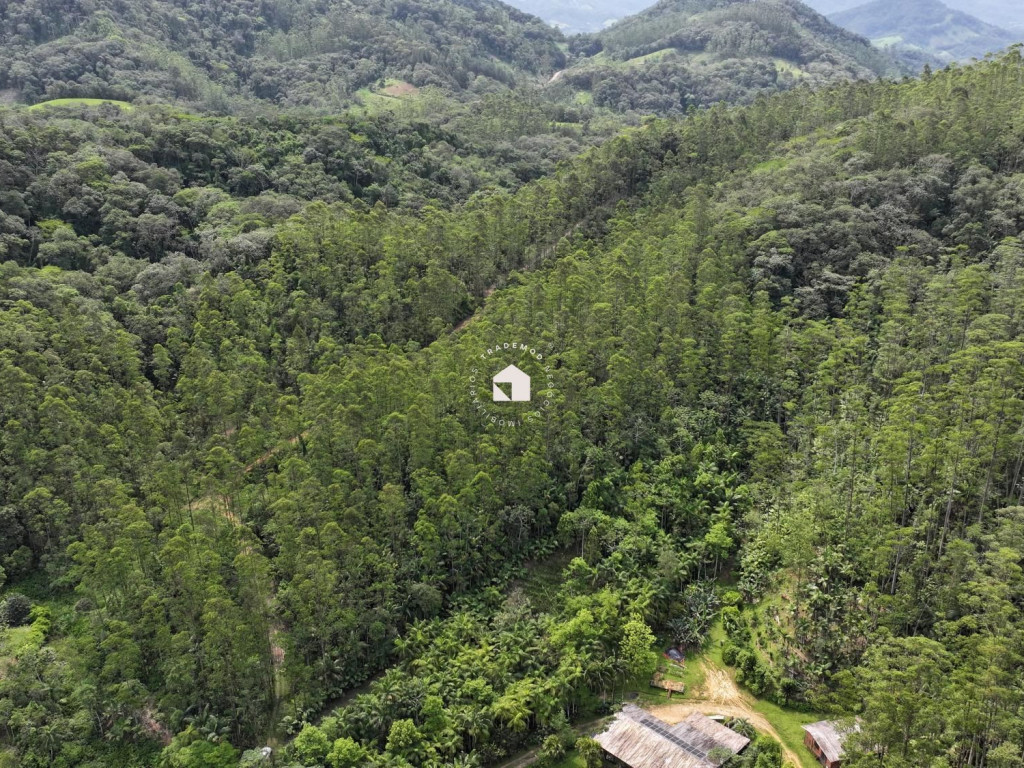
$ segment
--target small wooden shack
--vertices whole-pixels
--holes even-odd
[[[859,730],[859,725],[855,724],[846,726],[834,721],[821,721],[803,726],[805,732],[804,743],[811,751],[825,768],[839,768],[842,763],[844,752],[843,747],[845,740],[850,733]]]
[[[751,742],[748,738],[701,714],[695,713],[676,725],[670,725],[634,705],[626,705],[607,730],[595,738],[607,754],[631,768],[716,768],[726,759],[742,751]]]
[[[674,692],[681,694],[685,692],[685,684],[681,681],[675,681],[667,679],[661,671],[655,673],[650,684],[653,687],[659,688],[668,691],[670,700]]]

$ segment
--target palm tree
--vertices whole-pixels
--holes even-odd
[[[532,680],[524,679],[510,686],[502,697],[492,705],[491,709],[496,719],[506,723],[513,731],[522,731],[527,729],[532,713],[528,705],[530,699]]]
[[[729,722],[729,728],[743,736],[753,740],[757,734],[756,730],[749,721],[743,718],[735,718]]]
[[[364,710],[364,721],[376,740],[381,741],[386,737],[392,720],[389,707],[379,696],[372,694],[365,694],[359,699],[365,699]]]
[[[481,768],[482,762],[480,758],[474,750],[468,753],[457,755],[446,764],[452,768]]]
[[[406,661],[413,657],[414,651],[414,644],[406,637],[398,637],[393,640],[393,647],[397,657],[402,661]]]

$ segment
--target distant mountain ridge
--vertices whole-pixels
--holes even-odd
[[[953,9],[938,0],[876,0],[852,9],[833,14],[829,18],[838,25],[865,36],[877,45],[918,52],[933,57],[940,63],[984,57],[988,53],[998,51],[1020,40],[1021,36],[987,23],[961,11]]]
[[[947,0],[946,5],[952,9],[964,12],[988,23],[1010,31],[1024,31],[1024,4],[1014,0]],[[807,4],[822,14],[830,15],[850,10],[864,4],[862,0],[806,0]],[[904,5],[903,0],[895,0],[890,4],[895,8]]]
[[[569,34],[598,32],[613,23],[627,16],[641,12],[651,4],[649,0],[511,0],[509,4],[526,12],[530,13]]]
[[[680,47],[729,53],[776,54],[786,57],[793,56],[806,63],[835,54],[838,61],[850,60],[879,73],[890,65],[873,51],[863,38],[838,27],[797,0],[662,0],[646,10],[623,20],[598,35],[605,49]],[[744,39],[745,33],[753,36]]]
[[[594,35],[572,39],[571,51],[586,57],[563,75],[559,82],[589,91],[597,104],[625,111],[680,113],[693,106],[749,100],[759,94],[803,84],[819,85],[834,81],[902,74],[905,70],[885,53],[873,48],[865,38],[840,28],[798,0],[663,0],[647,10],[627,18]]]

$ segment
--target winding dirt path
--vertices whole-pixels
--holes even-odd
[[[705,675],[704,683],[699,689],[695,689],[692,696],[678,702],[650,707],[648,711],[669,724],[676,724],[695,712],[707,715],[721,715],[746,719],[757,729],[773,737],[781,744],[784,760],[795,768],[800,768],[802,763],[798,755],[787,746],[773,726],[764,716],[753,709],[750,699],[739,688],[727,672],[701,659],[700,662]]]
[[[246,474],[250,472],[254,469],[264,464],[272,458],[286,446],[295,446],[300,440],[304,440],[311,431],[307,430],[298,435],[288,440],[286,445],[279,445],[272,448],[248,464],[243,469],[243,473]]]

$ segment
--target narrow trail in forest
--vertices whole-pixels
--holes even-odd
[[[485,303],[481,303],[481,305],[471,314],[459,322],[452,329],[451,334],[457,334],[469,326],[479,315],[484,308]],[[555,252],[555,245],[549,245],[541,249],[533,266],[525,267],[523,271],[530,271],[538,265],[546,263]],[[491,296],[497,289],[497,284],[493,284],[484,291],[482,298],[484,301]],[[562,239],[570,236],[578,229],[579,224],[572,227],[563,234]]]
[[[287,692],[287,686],[283,674],[283,665],[285,658],[285,651],[279,639],[285,629],[282,621],[274,615],[272,608],[273,599],[276,592],[276,585],[272,580],[265,587],[265,602],[267,626],[267,635],[273,678],[273,707],[271,733],[277,728],[274,724],[279,717],[281,704]],[[244,522],[233,507],[231,498],[223,495],[207,495],[190,502],[189,507],[191,511],[206,508],[212,510],[236,529],[244,529]],[[265,464],[286,448],[294,446],[310,434],[307,430],[268,450],[244,466],[241,471],[242,476]],[[245,537],[240,550],[242,554],[251,555],[257,552],[251,537]],[[236,430],[230,429],[224,434],[229,438]]]
[[[460,332],[470,325],[477,317],[484,306],[482,304],[478,309],[461,321],[452,329],[452,334],[456,334]],[[483,299],[485,300],[495,292],[497,286],[493,285],[486,289],[483,295]]]
[[[514,756],[503,762],[498,764],[495,768],[524,768],[536,762],[540,748],[541,747],[537,746],[526,751]],[[606,715],[602,715],[571,727],[577,736],[581,736],[593,733],[593,726],[604,721],[610,721],[612,718]]]
[[[785,760],[796,768],[800,768],[803,764],[799,756],[787,746],[778,732],[766,717],[755,710],[749,696],[742,692],[728,673],[705,659],[700,660],[705,677],[703,684],[685,699],[672,703],[650,707],[651,713],[670,724],[676,724],[695,712],[707,715],[719,715],[744,718],[757,729],[769,735],[780,743]]]
[[[268,636],[273,674],[274,709],[272,713],[272,733],[276,727],[273,723],[279,719],[281,705],[287,693],[287,686],[283,674],[283,665],[285,658],[285,652],[279,637],[284,631],[284,625],[280,618],[274,615],[272,608],[273,597],[276,593],[276,584],[271,581],[266,598]],[[275,446],[258,457],[243,468],[243,474],[247,474],[268,462],[284,449],[295,445],[309,436],[309,429],[289,439],[285,444]],[[238,527],[244,525],[238,515],[225,505],[225,518]],[[252,542],[247,542],[243,551],[250,555],[253,551]]]
[[[289,439],[285,445],[279,445],[266,451],[266,452],[245,466],[243,470],[243,474],[247,474],[257,467],[261,466],[271,459],[286,447],[293,446],[297,444],[300,440],[304,440],[310,434],[309,429]]]

